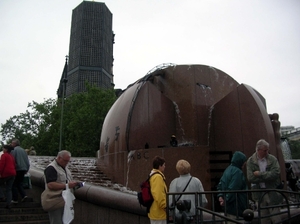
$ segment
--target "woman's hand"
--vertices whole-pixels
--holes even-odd
[[[221,197],[219,197],[219,201],[221,206],[224,206],[224,199]]]

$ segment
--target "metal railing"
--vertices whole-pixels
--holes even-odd
[[[280,223],[290,223],[291,218],[299,217],[300,221],[300,193],[290,191],[275,189],[266,189],[262,190],[250,190],[228,191],[216,191],[194,192],[189,192],[167,193],[167,223],[181,224],[192,223],[240,223],[238,224],[251,223],[254,219],[255,222],[260,224],[262,219],[272,218],[272,216],[280,216]],[[223,194],[225,199],[226,194],[243,194],[247,195],[248,208],[244,212],[242,218],[238,214],[237,208],[234,216],[227,213],[227,208],[226,199],[223,207],[219,206],[218,195]],[[265,197],[271,193],[275,193],[282,198],[281,204],[271,205],[263,205],[262,203]],[[191,204],[189,201],[185,202],[179,199],[176,206],[172,204],[180,195],[190,195],[194,200],[194,214],[190,214]],[[250,198],[253,192],[261,192],[260,200],[256,203]],[[280,208],[277,214],[264,214],[264,210],[274,209],[275,208]],[[209,202],[205,208],[202,203],[202,196],[204,193]],[[291,209],[296,210],[296,212],[291,213]],[[238,204],[236,196],[236,203]]]

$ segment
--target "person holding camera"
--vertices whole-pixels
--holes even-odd
[[[196,213],[195,203],[197,199],[199,202],[198,206],[205,207],[207,204],[207,200],[205,194],[201,194],[199,198],[196,198],[195,194],[179,194],[182,192],[205,192],[201,181],[197,178],[190,175],[191,166],[189,162],[185,160],[181,159],[176,163],[176,169],[180,176],[176,178],[170,183],[169,192],[172,193],[180,193],[175,195],[175,197],[172,195],[169,196],[169,202],[171,203],[170,208],[175,210],[175,215],[177,219],[188,219],[188,221],[192,221],[195,217]]]

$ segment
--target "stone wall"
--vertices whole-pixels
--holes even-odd
[[[149,224],[149,220],[144,208],[141,208],[137,200],[136,192],[124,192],[111,188],[99,186],[90,183],[86,183],[82,188],[76,190],[74,194],[76,198],[75,205],[75,218],[72,224],[93,223],[112,224],[110,223],[119,224],[130,224],[134,223],[139,224]],[[36,201],[40,201],[41,194],[44,189],[44,184],[43,169],[32,166],[29,172],[31,176],[32,188],[26,190],[29,197],[32,197]]]

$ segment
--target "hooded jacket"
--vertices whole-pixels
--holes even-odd
[[[248,190],[246,179],[242,169],[243,164],[246,162],[246,157],[244,153],[237,151],[233,155],[230,165],[226,169],[223,174],[218,185],[217,189],[220,191],[227,191],[244,190]],[[226,213],[233,215],[237,215],[238,211],[238,216],[242,216],[244,210],[247,209],[247,193],[221,193],[217,196],[222,197],[226,203]]]
[[[150,208],[150,212],[148,213],[148,217],[153,220],[166,220],[166,209],[167,205],[166,200],[166,195],[167,189],[165,181],[165,177],[163,173],[161,171],[157,169],[153,169],[150,174],[150,175],[155,172],[159,172],[161,175],[156,174],[152,176],[151,176],[150,180],[151,192],[152,195],[154,200]]]

